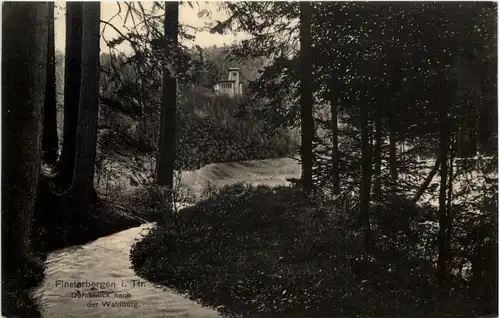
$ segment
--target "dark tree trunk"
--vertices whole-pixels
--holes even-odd
[[[446,220],[446,235],[445,240],[447,249],[450,249],[453,224],[452,200],[453,198],[453,177],[454,173],[453,168],[454,159],[456,147],[456,140],[455,142],[449,133],[449,143],[450,143],[448,156],[449,158],[447,187],[446,212],[447,219]],[[451,264],[452,256],[450,252],[447,253],[448,256],[446,268],[449,270]],[[450,127],[448,124],[448,131],[450,131]]]
[[[471,254],[471,273],[472,275],[469,286],[471,295],[479,304],[478,313],[485,315],[498,312],[498,243],[485,240],[486,236],[494,230],[489,226],[480,226],[474,229],[474,235],[471,239],[473,240],[474,248]]]
[[[370,224],[369,215],[370,201],[372,165],[371,145],[369,139],[370,135],[369,131],[370,127],[369,118],[369,106],[366,102],[365,96],[366,92],[362,90],[360,99],[361,115],[361,121],[362,155],[361,161],[362,177],[360,190],[361,198],[360,203],[362,224],[364,235],[364,244],[365,252],[369,252],[370,240]]]
[[[399,71],[401,67],[399,61],[395,60],[393,65],[394,69],[394,75],[389,86],[390,91],[388,93],[390,97],[392,93],[395,94],[390,101],[389,130],[389,161],[390,183],[390,193],[392,198],[394,199],[397,193],[398,175],[397,148],[398,138],[398,110],[397,108],[400,101],[399,90],[400,92],[400,87],[399,83],[400,79]],[[397,54],[395,51],[393,54]]]
[[[162,102],[161,113],[161,123],[160,132],[159,149],[156,166],[156,182],[158,185],[165,186],[169,189],[173,189],[174,177],[174,167],[176,159],[176,132],[175,128],[176,124],[177,98],[177,80],[165,65],[163,72]],[[177,60],[178,50],[179,22],[179,2],[165,2],[165,9],[164,30],[165,34],[165,55],[166,61],[173,61],[173,65],[172,69],[175,69]]]
[[[449,140],[450,146],[449,155],[448,176],[448,180],[447,187],[448,185],[447,202],[447,208],[448,214],[451,214],[451,208],[453,193],[453,172],[454,174],[453,167],[454,160],[456,145],[456,140],[455,140],[450,136]]]
[[[89,204],[92,200],[95,162],[96,153],[99,95],[99,82],[100,76],[99,65],[100,19],[100,2],[85,2],[83,9],[83,23],[82,52],[81,84],[79,108],[78,122],[75,141],[75,158],[73,176],[70,195],[73,203],[78,203],[75,212],[80,213],[85,213]]]
[[[76,132],[78,121],[78,111],[80,95],[82,54],[83,14],[83,2],[66,2],[66,39],[65,60],[64,83],[64,121],[63,142],[61,156],[58,166],[60,180],[64,188],[69,188],[72,182],[75,156],[75,144]]]
[[[441,103],[439,110],[439,124],[440,128],[439,141],[439,156],[441,159],[440,179],[439,202],[439,222],[438,245],[439,254],[436,274],[438,282],[442,285],[445,281],[448,272],[449,254],[448,230],[447,191],[448,165],[449,142],[448,121],[447,117],[448,108],[446,103]]]
[[[332,176],[333,192],[335,196],[339,196],[340,192],[339,167],[338,133],[338,101],[339,91],[338,81],[335,76],[335,74],[331,74],[331,78],[329,83],[330,97],[331,119],[332,148],[331,161],[332,159]]]
[[[56,81],[55,58],[55,43],[54,20],[54,2],[48,2],[48,33],[47,42],[46,85],[44,107],[44,118],[42,143],[43,161],[51,166],[55,166],[57,162],[58,148],[57,115],[56,92]]]
[[[3,119],[2,189],[2,269],[4,274],[10,275],[13,271],[21,269],[29,255],[30,246],[29,242],[41,162],[42,112],[46,79],[46,66],[48,11],[48,3],[20,2],[4,2],[2,6],[2,110]]]
[[[441,162],[440,157],[438,156],[432,169],[420,187],[413,199],[413,202],[416,203],[420,200],[421,197],[425,192],[432,181],[435,175],[439,169]]]
[[[391,184],[391,194],[394,198],[395,194],[396,196],[398,178],[397,159],[397,114],[395,105],[391,105],[391,115],[389,121],[389,164]]]
[[[374,200],[377,205],[377,210],[379,210],[381,202],[381,171],[382,149],[382,130],[381,105],[377,101],[376,106],[374,113],[375,127],[375,133],[374,140],[375,138],[374,161],[374,179],[373,194]]]
[[[300,91],[301,123],[301,153],[302,169],[301,182],[303,187],[307,192],[313,189],[312,174],[312,167],[313,161],[312,146],[312,142],[314,134],[313,111],[312,70],[312,65],[311,44],[312,40],[311,33],[311,26],[312,8],[310,2],[300,2]]]
[[[478,143],[479,143],[478,147],[480,152],[485,155],[491,156],[497,152],[497,134],[498,118],[497,107],[492,107],[491,103],[484,103],[485,105],[479,106],[479,112]]]

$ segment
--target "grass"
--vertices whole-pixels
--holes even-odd
[[[170,223],[157,226],[131,249],[132,264],[138,275],[153,282],[170,287],[230,316],[259,317],[293,316],[328,317],[470,317],[465,296],[456,291],[438,305],[431,280],[433,273],[425,263],[416,259],[388,258],[384,255],[383,261],[377,260],[377,252],[368,259],[362,260],[361,236],[355,225],[357,221],[338,217],[332,203],[324,199],[305,197],[298,189],[285,187],[275,188],[238,185],[224,188],[219,193],[213,192],[206,200],[186,209]]]

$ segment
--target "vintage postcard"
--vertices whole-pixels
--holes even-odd
[[[2,317],[152,317],[339,317],[496,317],[498,313],[498,122],[497,95],[497,2],[345,2],[185,1],[21,2],[2,2]]]

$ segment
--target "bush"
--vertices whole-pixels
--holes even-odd
[[[344,227],[339,219],[331,201],[306,196],[298,189],[286,187],[271,188],[262,186],[254,188],[240,184],[209,192],[205,201],[184,210],[170,223],[152,230],[144,239],[133,246],[131,256],[133,267],[139,275],[149,280],[189,294],[191,298],[201,300],[204,304],[219,308],[224,314],[262,317],[297,314],[304,316],[394,316],[428,316],[445,317],[443,313],[431,313],[437,308],[431,293],[433,286],[425,283],[433,274],[433,267],[425,267],[426,262],[416,259],[395,261],[388,264],[373,257],[362,259],[361,236],[358,230]],[[463,303],[463,297],[457,292],[444,303]],[[455,306],[445,311],[456,313],[464,306]]]

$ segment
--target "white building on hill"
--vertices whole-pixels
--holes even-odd
[[[238,97],[242,95],[242,87],[241,74],[238,68],[229,68],[228,75],[228,80],[221,80],[215,85],[214,89],[217,94],[224,94],[228,95],[232,97]]]

